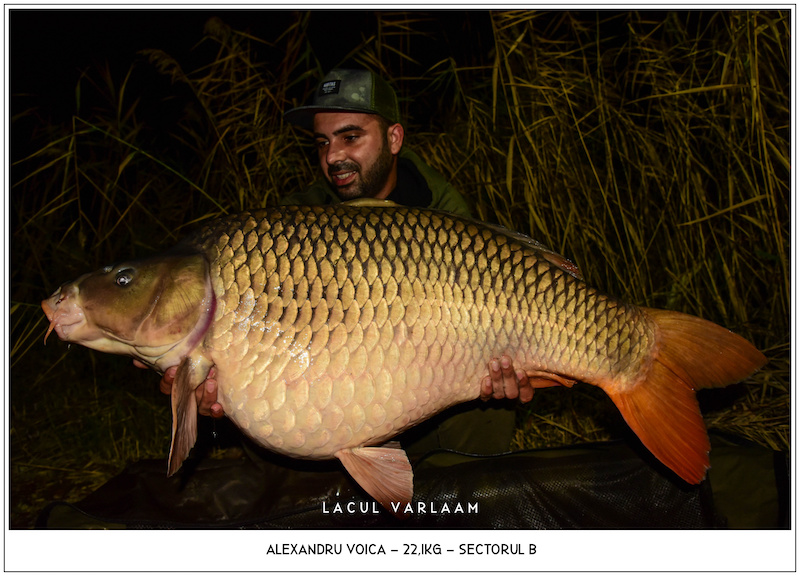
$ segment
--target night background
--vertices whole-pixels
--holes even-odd
[[[10,160],[8,199],[10,262],[10,378],[9,387],[11,528],[30,528],[49,501],[78,501],[135,460],[166,457],[169,439],[169,399],[158,391],[157,375],[131,367],[129,360],[64,345],[53,336],[42,346],[47,324],[38,303],[64,282],[114,260],[147,255],[170,246],[200,221],[225,213],[267,205],[316,178],[318,168],[306,135],[282,122],[282,112],[307,101],[318,80],[333,67],[367,67],[379,72],[395,86],[406,122],[406,142],[464,194],[476,217],[528,234],[578,263],[590,285],[638,304],[684,311],[716,322],[750,339],[771,361],[749,381],[701,396],[707,426],[777,453],[790,450],[790,16],[788,12],[590,11],[584,12],[374,11],[9,10]],[[518,411],[514,450],[618,439],[625,434],[619,415],[602,393],[589,387],[542,392]]]

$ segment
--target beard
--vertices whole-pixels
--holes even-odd
[[[339,187],[329,181],[330,185],[339,198],[344,201],[360,198],[372,198],[384,188],[391,173],[394,159],[388,146],[388,140],[384,138],[375,161],[364,173],[356,163],[346,161],[330,166],[328,170],[330,180],[334,180],[333,172],[354,171],[357,175],[356,179],[346,187]]]

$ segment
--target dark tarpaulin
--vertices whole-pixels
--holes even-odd
[[[106,527],[133,528],[362,528],[367,527],[537,529],[576,528],[788,528],[789,467],[786,454],[716,436],[712,438],[712,470],[708,479],[699,486],[687,485],[641,451],[622,442],[592,444],[556,449],[536,450],[481,457],[445,451],[432,452],[414,463],[415,483],[414,512],[401,521],[385,511],[351,480],[337,462],[304,462],[274,458],[248,448],[242,458],[190,460],[173,478],[166,478],[164,461],[146,460],[130,464],[123,472],[77,504],[53,503],[41,513],[37,526],[49,528]]]

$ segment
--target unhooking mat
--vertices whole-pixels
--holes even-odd
[[[707,480],[698,486],[688,486],[656,461],[639,444],[616,442],[517,452],[493,456],[474,456],[446,451],[434,451],[414,462],[415,497],[406,519],[398,519],[381,508],[350,479],[337,462],[307,462],[287,460],[250,449],[234,459],[189,460],[179,473],[167,479],[164,460],[145,460],[130,464],[122,473],[78,503],[53,502],[39,515],[39,528],[317,528],[368,527],[535,529],[578,528],[789,528],[789,465],[787,455],[712,433],[712,469]]]

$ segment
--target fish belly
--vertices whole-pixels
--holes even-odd
[[[538,374],[553,374],[595,383],[612,378],[619,383],[637,377],[657,340],[652,325],[633,307],[599,294],[545,258],[535,247],[483,225],[444,214],[401,208],[378,209],[343,207],[281,207],[222,220],[202,232],[196,240],[206,253],[217,303],[214,320],[204,344],[216,364],[221,403],[226,412],[247,435],[272,450],[299,458],[331,458],[339,449],[379,444],[448,407],[478,397],[488,360],[502,354],[510,354],[516,367]]]

